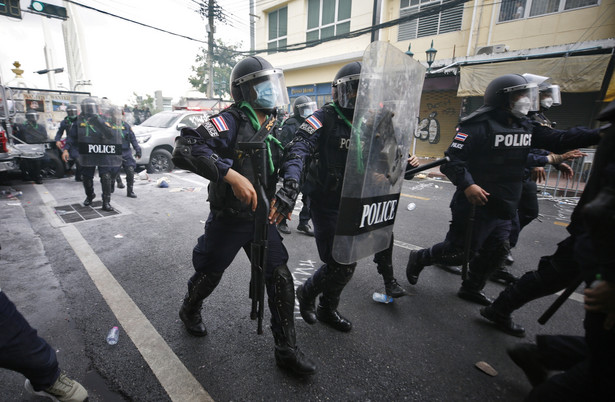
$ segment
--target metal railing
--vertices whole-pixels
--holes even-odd
[[[580,197],[584,189],[590,174],[593,163],[595,153],[595,149],[582,149],[580,150],[588,155],[574,160],[565,162],[572,168],[574,174],[571,179],[564,179],[561,172],[551,165],[545,166],[546,174],[546,179],[544,183],[538,184],[538,188],[539,198],[551,198],[555,200],[560,200],[564,199],[569,200],[575,204]]]

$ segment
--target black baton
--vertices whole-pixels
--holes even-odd
[[[467,279],[468,264],[469,264],[471,248],[473,227],[475,219],[476,205],[472,204],[469,216],[468,217],[468,221],[466,231],[464,249],[464,260],[462,268],[462,281]]]
[[[410,169],[405,171],[405,174],[409,174],[413,175],[415,174],[434,167],[439,166],[450,161],[450,159],[447,155],[447,157],[435,160],[435,161]]]
[[[568,298],[580,285],[583,282],[582,275],[579,275],[563,292],[543,314],[539,317],[538,322],[542,325],[546,324],[547,322],[563,304]]]

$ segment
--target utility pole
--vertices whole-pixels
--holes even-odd
[[[255,0],[250,0],[249,3],[250,28],[250,50],[253,52],[255,49],[255,16],[254,11],[255,13],[254,6],[255,8],[254,1]]]
[[[208,11],[208,28],[209,26],[208,35],[208,57],[209,77],[207,89],[207,95],[209,99],[213,99],[213,90],[214,80],[213,71],[214,73],[213,65],[214,31],[215,31],[214,24],[214,10],[215,0],[209,0]]]

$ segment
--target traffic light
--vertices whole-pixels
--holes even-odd
[[[22,17],[21,15],[20,2],[19,0],[0,0],[0,15],[21,19]]]
[[[67,19],[67,12],[65,7],[58,6],[46,3],[39,1],[32,0],[29,9],[30,9],[46,16],[51,17],[59,18],[65,20]],[[0,0],[1,1],[5,0]]]

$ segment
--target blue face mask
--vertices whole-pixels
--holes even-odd
[[[257,96],[255,102],[256,105],[266,109],[271,109],[275,107],[277,98],[277,92],[273,85],[270,81],[265,81],[255,85],[254,88]]]

